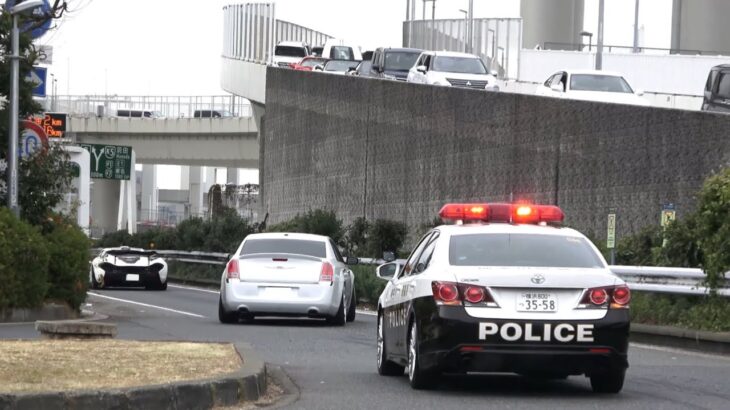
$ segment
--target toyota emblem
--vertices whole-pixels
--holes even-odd
[[[541,284],[545,282],[545,278],[544,276],[540,274],[535,274],[531,279],[531,281],[535,284]]]

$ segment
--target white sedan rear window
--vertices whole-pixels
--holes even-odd
[[[604,268],[603,262],[585,238],[551,235],[505,234],[466,234],[452,236],[450,240],[449,259],[451,265],[458,266],[532,267],[592,268]]]
[[[241,255],[259,254],[266,253],[281,253],[302,255],[306,255],[321,258],[326,258],[326,247],[324,242],[306,240],[292,239],[254,239],[246,241],[242,248]]]

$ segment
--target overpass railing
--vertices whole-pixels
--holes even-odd
[[[230,113],[234,116],[243,117],[252,117],[252,109],[250,103],[245,99],[232,95],[194,96],[131,96],[109,95],[83,95],[73,96],[61,95],[50,98],[46,110],[53,112],[63,112],[71,115],[85,117],[104,116],[115,117],[118,110],[141,110],[154,112],[161,117],[170,118],[188,118],[193,117],[196,111],[207,110]]]
[[[333,36],[292,23],[275,19],[275,3],[268,3],[250,3],[224,6],[223,11],[224,17],[223,28],[224,32],[223,47],[223,57],[261,64],[270,64],[275,46],[282,41],[300,41],[312,45],[322,45]]]
[[[709,289],[704,285],[705,275],[701,269],[692,268],[659,267],[637,266],[617,266],[609,266],[612,272],[624,280],[632,290],[679,295],[708,295]],[[231,255],[223,253],[189,252],[173,250],[156,251],[167,259],[182,262],[215,265],[225,265]],[[727,273],[724,282],[717,292],[719,296],[730,297],[730,273]],[[384,263],[383,259],[359,258],[361,264],[374,265]]]

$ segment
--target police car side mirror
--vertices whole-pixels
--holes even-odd
[[[395,262],[391,262],[378,266],[376,269],[376,276],[381,279],[386,280],[391,280],[397,273],[399,269],[400,265]]]

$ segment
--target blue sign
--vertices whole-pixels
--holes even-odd
[[[43,36],[50,28],[52,24],[52,14],[51,7],[48,0],[43,0],[43,4],[32,10],[33,11],[27,14],[33,19],[23,24],[20,28],[20,32],[29,32],[33,40]]]
[[[46,90],[47,68],[41,67],[33,67],[33,69],[30,73],[24,80],[33,84],[34,83],[33,96],[42,97],[46,97]]]

